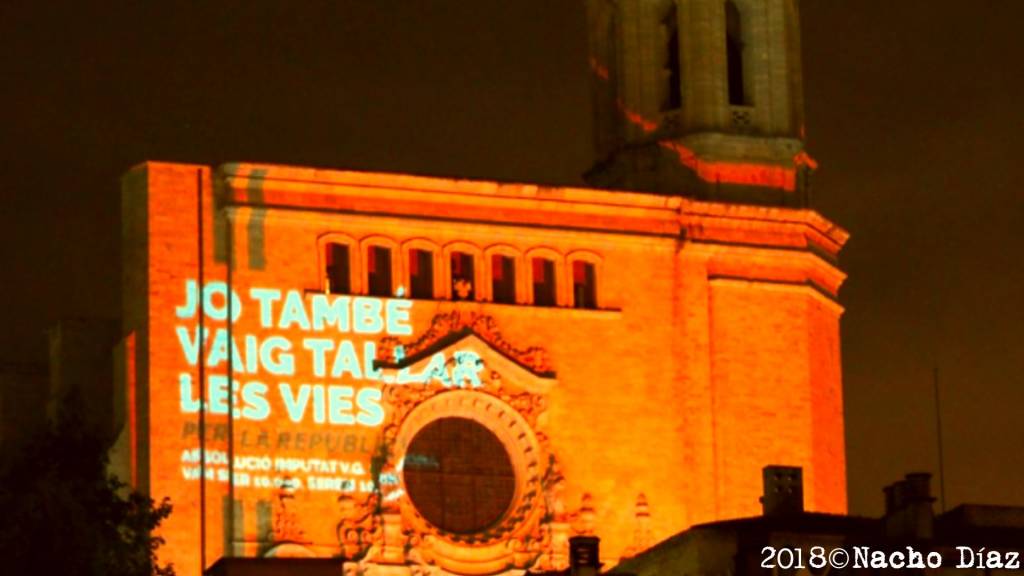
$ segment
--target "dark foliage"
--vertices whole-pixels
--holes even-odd
[[[126,576],[171,576],[175,573],[170,565],[160,566],[155,553],[163,540],[150,534],[172,510],[166,499],[157,506],[150,498],[128,489],[125,484],[106,474],[107,456],[105,442],[87,432],[73,409],[66,409],[53,427],[42,430],[23,446],[3,454],[0,463],[0,555],[4,560],[4,573],[12,575],[35,574]]]

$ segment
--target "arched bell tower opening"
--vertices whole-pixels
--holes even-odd
[[[745,88],[746,78],[746,72],[744,64],[744,54],[745,44],[743,35],[742,16],[739,9],[733,0],[726,0],[725,6],[727,78],[728,92],[728,101],[730,106],[745,106],[750,105],[749,94]]]
[[[589,54],[595,111],[595,163],[585,176],[593,186],[688,196],[693,198],[751,204],[804,207],[808,202],[808,174],[815,165],[804,150],[802,81],[797,0],[588,0]]]
[[[678,110],[682,105],[682,86],[680,52],[679,19],[678,8],[676,2],[672,2],[666,10],[664,16],[661,21],[660,34],[662,57],[662,69],[663,91],[661,111],[666,112]]]

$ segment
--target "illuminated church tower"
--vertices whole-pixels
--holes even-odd
[[[163,554],[183,576],[197,576],[223,556],[308,556],[345,558],[347,574],[402,576],[485,576],[565,569],[572,535],[596,535],[607,567],[698,523],[761,514],[762,469],[769,465],[801,467],[805,510],[845,513],[846,498],[838,291],[845,278],[837,260],[848,234],[807,206],[807,177],[814,164],[803,150],[797,0],[588,0],[598,159],[586,189],[236,162],[216,167],[150,162],[132,168],[123,180],[123,311],[118,458],[122,476],[155,498],[170,497],[175,511],[162,526]]]
[[[814,164],[803,151],[803,101],[797,0],[648,0],[642,1],[588,0],[589,55],[593,80],[595,145],[598,162],[586,176],[596,186],[675,194],[683,193],[696,198],[805,207],[808,195],[807,174]]]

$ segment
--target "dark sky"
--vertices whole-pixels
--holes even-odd
[[[200,9],[135,6],[113,10],[56,8],[28,2],[0,4],[0,194],[0,260],[4,265],[0,291],[6,325],[0,332],[0,361],[36,361],[45,359],[45,329],[63,315],[117,315],[119,308],[119,176],[144,158],[212,164],[240,160],[576,185],[592,158],[583,7],[580,0],[402,2],[378,0],[273,5],[215,1]],[[937,471],[932,368],[939,367],[945,435],[948,506],[967,501],[1024,506],[1024,265],[1024,188],[1019,177],[1024,140],[1024,43],[1019,35],[1024,3],[1017,0],[940,1],[880,0],[804,0],[802,10],[809,152],[822,164],[815,180],[815,208],[853,233],[840,262],[851,277],[843,289],[843,351],[851,512],[880,513],[881,486],[912,470]]]

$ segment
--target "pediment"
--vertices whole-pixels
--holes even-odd
[[[429,345],[420,348],[411,356],[403,356],[401,344],[392,348],[391,361],[378,361],[384,382],[399,384],[405,383],[436,384],[452,387],[483,388],[512,388],[533,394],[544,395],[557,383],[554,371],[537,369],[546,366],[539,361],[531,365],[526,363],[531,356],[514,357],[493,344],[469,327],[465,327],[439,337]],[[539,348],[528,348],[532,355],[541,356]]]
[[[397,384],[437,384],[450,387],[475,388],[513,388],[536,394],[545,394],[556,382],[556,374],[548,363],[546,351],[536,346],[522,348],[511,344],[501,336],[493,319],[488,316],[474,315],[464,318],[452,313],[436,318],[427,334],[412,343],[403,343],[393,339],[382,342],[377,364],[381,370],[383,382]]]

